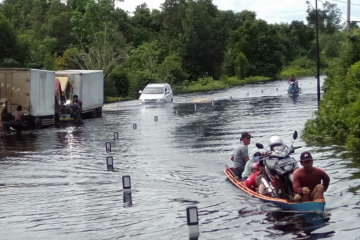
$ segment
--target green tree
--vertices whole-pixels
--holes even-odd
[[[275,77],[280,71],[283,65],[285,58],[283,52],[285,52],[285,48],[280,34],[275,26],[269,25],[263,20],[246,20],[238,29],[231,34],[229,42],[229,47],[238,52],[242,52],[248,60],[250,66],[249,67],[248,76],[264,76]]]
[[[138,46],[145,42],[150,42],[159,39],[160,35],[161,26],[162,18],[162,14],[157,10],[151,11],[145,3],[144,4],[137,6],[134,12],[134,16],[130,20],[133,27],[133,34],[132,38],[133,42],[133,46],[137,47]]]
[[[183,34],[183,28],[182,23],[185,18],[185,13],[187,6],[187,4],[186,0],[165,0],[161,7],[163,14],[164,18],[163,23],[164,33],[167,42],[171,42],[174,39],[178,38],[180,34]]]
[[[318,23],[319,31],[323,33],[330,34],[332,34],[344,28],[344,23],[342,23],[341,16],[342,14],[340,10],[337,6],[337,4],[333,4],[327,1],[323,4],[323,9],[318,9]],[[308,15],[306,17],[306,21],[307,19],[309,25],[313,27],[315,26],[316,20],[316,12],[309,1],[307,1],[308,6],[307,11]]]
[[[119,69],[121,65],[128,53],[126,41],[121,34],[105,26],[103,31],[97,33],[91,38],[95,39],[93,40],[89,47],[84,47],[80,49],[73,48],[71,53],[69,55],[69,59],[79,67],[82,69],[99,69],[104,70],[104,78],[105,80],[113,73]]]
[[[5,66],[10,67],[17,67],[24,66],[26,61],[29,57],[29,47],[28,42],[24,40],[21,36],[18,37],[15,30],[12,26],[9,20],[0,12],[0,64],[5,67]]]
[[[222,27],[223,23],[217,17],[219,12],[210,0],[198,0],[197,2],[191,1],[188,2],[188,6],[186,10],[186,17],[183,22],[184,34],[181,35],[181,40],[180,53],[183,60],[183,69],[190,74],[190,79],[197,79],[208,74],[210,76],[216,79],[218,79],[221,73],[221,66],[224,58],[224,54],[226,47],[226,36]]]
[[[225,55],[225,59],[222,67],[222,71],[225,75],[230,76],[235,76],[239,78],[239,79],[243,79],[246,77],[247,73],[249,70],[249,64],[247,59],[245,55],[241,52],[236,52],[236,51],[232,49],[228,49],[228,50]]]

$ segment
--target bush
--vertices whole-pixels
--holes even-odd
[[[111,78],[107,80],[104,83],[104,88],[105,100],[108,97],[115,97],[117,96],[117,92],[116,90],[114,81]]]
[[[147,84],[151,83],[162,82],[158,80],[156,75],[153,74],[149,71],[135,71],[129,74],[128,73],[129,85],[129,92],[128,96],[131,98],[135,99],[139,97],[138,91],[141,90],[143,90],[146,86]]]
[[[200,78],[197,82],[195,81],[190,81],[192,82],[187,81],[186,84],[173,86],[173,89],[174,93],[183,93],[198,92],[216,90],[224,89],[228,87],[228,85],[222,81],[216,81],[211,78],[213,77],[202,77],[204,78]]]
[[[292,62],[282,70],[279,77],[282,79],[289,79],[292,74],[296,77],[303,77],[307,76],[316,75],[316,62],[309,59],[305,57],[302,57],[297,59]]]
[[[126,73],[127,72],[116,72],[109,76],[110,80],[113,82],[115,93],[116,91],[116,96],[127,97],[129,94],[129,87],[130,85],[128,77]],[[115,96],[113,95],[108,95],[111,96]]]
[[[17,68],[21,67],[21,64],[15,60],[11,58],[3,58],[5,59],[0,59],[0,67],[6,67],[4,68],[8,67],[8,68],[12,67]]]
[[[236,77],[225,77],[224,82],[230,86],[237,86],[242,85],[248,83],[252,83],[264,81],[271,80],[271,78],[267,77],[259,76],[255,76],[253,77],[249,77],[241,80]]]

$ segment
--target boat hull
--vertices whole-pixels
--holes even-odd
[[[285,210],[293,211],[310,212],[324,212],[325,210],[325,201],[321,200],[317,201],[306,202],[300,203],[290,202],[284,199],[281,199],[269,197],[257,193],[243,185],[239,179],[235,178],[234,169],[229,167],[223,170],[229,179],[233,184],[244,192],[255,198],[257,198],[262,201],[267,203],[271,203]]]

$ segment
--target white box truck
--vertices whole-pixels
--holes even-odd
[[[0,68],[0,99],[8,101],[8,111],[13,114],[16,110],[18,105],[22,105],[22,110],[24,114],[24,125],[31,129],[32,128],[38,129],[42,126],[51,125],[55,123],[54,115],[55,111],[54,89],[55,83],[55,71],[50,71],[33,69],[17,68]]]
[[[66,121],[73,120],[71,115],[71,111],[66,106],[67,104],[72,103],[74,95],[77,95],[79,99],[82,103],[82,116],[86,118],[87,117],[96,117],[102,115],[102,108],[104,100],[104,76],[102,70],[63,70],[55,72],[55,78],[59,80],[61,87],[61,102],[62,108],[61,112],[60,121]]]

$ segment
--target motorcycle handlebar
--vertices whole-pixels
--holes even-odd
[[[259,157],[259,161],[260,160],[264,159],[270,156],[271,154],[271,152],[268,152],[264,155]],[[293,147],[292,145],[291,149],[293,150],[301,148],[301,146],[299,146]],[[287,157],[292,153],[294,152],[292,151],[291,151],[287,154],[288,155],[284,157]]]

